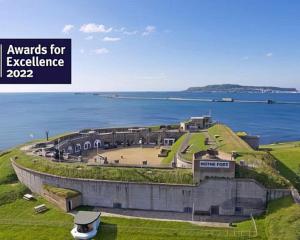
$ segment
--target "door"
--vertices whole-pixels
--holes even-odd
[[[219,206],[211,206],[211,215],[219,215]]]
[[[71,211],[72,209],[72,200],[68,200],[68,211]]]

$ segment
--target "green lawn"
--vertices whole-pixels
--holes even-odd
[[[71,239],[71,236],[69,232],[72,227],[72,222],[73,218],[71,215],[64,213],[60,210],[51,204],[46,202],[45,200],[39,198],[37,201],[28,201],[21,199],[15,201],[15,202],[7,204],[0,206],[0,239],[16,239],[14,240],[23,239],[41,239],[45,240],[56,239]],[[34,206],[36,206],[45,203],[49,210],[45,212],[37,215],[34,211]]]
[[[171,163],[175,156],[177,152],[181,146],[185,139],[187,135],[188,134],[186,134],[182,135],[171,147],[171,150],[168,155],[167,157],[162,160],[162,163]]]
[[[188,239],[186,240],[211,239],[219,240],[226,239],[248,239],[249,231],[251,232],[251,239],[272,240],[297,240],[300,236],[299,227],[300,229],[300,207],[292,202],[291,198],[288,197],[271,202],[268,207],[267,215],[255,219],[258,234],[255,238],[254,226],[251,220],[244,221],[240,223],[235,224],[235,227],[229,229],[201,227],[188,223],[159,221],[110,217],[101,217],[101,225],[98,236],[94,239],[112,240],[139,239],[153,240],[168,239]],[[73,225],[73,216],[63,212],[53,205],[40,198],[35,201],[28,201],[19,199],[11,203],[0,206],[0,238],[3,239],[27,240],[32,239],[43,240],[54,239],[72,239],[70,232]],[[49,210],[41,214],[35,214],[33,208],[34,206],[45,203]],[[244,237],[240,237],[242,233]]]
[[[73,217],[57,208],[51,204],[40,198],[35,201],[28,201],[21,199],[14,202],[0,206],[0,238],[4,239],[26,240],[33,239],[41,240],[52,239],[55,235],[55,239],[72,239],[70,232],[73,225]],[[246,235],[253,230],[253,224],[249,221],[230,229],[200,227],[189,223],[175,222],[168,222],[137,219],[131,219],[111,217],[101,217],[101,225],[98,236],[94,239],[104,239],[111,240],[116,239],[120,240],[131,239],[147,239],[151,240],[166,239],[221,239],[241,239],[233,235],[241,236],[240,230]],[[34,206],[45,203],[49,210],[41,214],[37,214],[33,211]]]
[[[181,155],[187,160],[192,162],[193,158],[194,153],[198,152],[202,150],[206,150],[207,148],[207,146],[205,144],[205,135],[202,133],[191,133],[191,136],[188,143],[189,147],[187,152],[184,154]]]
[[[283,143],[273,144],[261,146],[263,149],[270,151],[271,154],[278,160],[276,164],[277,169],[279,170],[280,174],[287,178],[300,192],[300,142],[289,142],[287,143]]]

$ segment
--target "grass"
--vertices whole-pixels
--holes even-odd
[[[187,152],[181,155],[187,160],[192,162],[194,153],[198,152],[202,150],[206,150],[207,148],[207,146],[205,144],[205,138],[206,138],[204,134],[202,133],[192,133],[188,143],[189,147]]]
[[[300,191],[300,142],[290,142],[286,143],[281,143],[266,145],[262,146],[263,149],[269,151],[271,155],[275,157],[277,159],[276,163],[276,167],[280,173],[282,175],[286,178]]]
[[[4,152],[0,153],[0,184],[10,183],[13,182],[17,181],[17,177],[13,169],[9,160],[9,156],[10,158],[12,155],[10,151],[6,151],[8,152]]]
[[[0,205],[1,205],[12,202],[21,197],[28,191],[26,187],[17,181],[17,177],[10,163],[9,158],[11,153],[9,151],[7,152],[2,152],[0,155]]]
[[[20,198],[14,202],[0,206],[0,238],[3,239],[27,240],[31,239],[44,240],[53,239],[53,235],[57,239],[72,239],[70,232],[73,226],[73,218],[70,214],[63,213],[60,209],[40,198],[35,201],[26,201]],[[112,217],[101,217],[101,226],[98,235],[94,238],[98,240],[102,239],[111,240],[116,239],[120,240],[125,239],[144,239],[148,240],[171,239],[214,239],[218,240],[227,239],[240,239],[233,236],[234,232],[243,231],[248,231],[252,229],[251,223],[245,223],[240,227],[233,229],[214,228],[202,227],[189,223],[160,221],[137,219],[132,219]],[[33,207],[40,204],[46,204],[49,210],[41,214],[34,213]],[[232,237],[225,237],[227,234]]]
[[[268,206],[267,212],[267,216],[265,218],[265,228],[267,239],[272,240],[279,240],[283,239],[287,240],[300,239],[300,206],[294,203],[290,196],[285,198],[279,199],[271,202]]]
[[[228,127],[222,124],[217,124],[212,127],[208,129],[208,133],[210,134],[211,138],[215,138],[217,149],[224,152],[231,153],[232,151],[236,151],[238,155],[236,162],[238,163],[242,160],[248,164],[248,168],[236,166],[236,177],[245,178],[252,178],[263,184],[265,186],[271,188],[285,188],[290,185],[286,179],[277,172],[276,165],[276,159],[271,155],[265,152],[261,151],[257,151],[253,150],[250,146],[239,137]]]
[[[188,169],[167,169],[141,168],[111,167],[89,166],[83,163],[78,163],[74,164],[53,162],[41,157],[27,155],[19,149],[13,149],[10,154],[5,157],[9,162],[9,157],[13,156],[17,156],[16,162],[25,167],[38,171],[62,176],[78,178],[98,179],[105,180],[125,181],[132,182],[162,183],[181,184],[192,184],[192,172]]]
[[[162,160],[162,163],[171,163],[173,160],[177,152],[184,141],[187,135],[188,134],[186,134],[182,135],[171,147],[171,150],[168,155],[167,157]]]
[[[40,198],[35,201],[28,201],[21,199],[19,199],[11,203],[0,206],[0,239],[16,239],[14,240],[22,239],[41,239],[45,240],[52,239],[55,235],[55,239],[70,239],[70,232],[69,232],[72,227],[72,216],[68,214],[65,214],[60,210],[51,204]],[[40,204],[45,204],[50,209],[45,212],[37,215],[34,211],[34,207]]]
[[[221,124],[215,124],[215,125],[208,129],[208,132],[212,138],[214,138],[216,142],[216,144],[219,150],[230,153],[233,151],[240,152],[244,152],[253,151],[251,147],[233,132],[230,128],[225,125]],[[220,137],[215,137],[215,136],[219,136]]]
[[[300,207],[292,202],[291,198],[287,197],[282,199],[276,200],[270,203],[266,215],[256,218],[256,223],[258,231],[258,235],[254,238],[254,227],[251,220],[236,223],[234,228],[216,228],[202,227],[185,222],[176,222],[158,221],[139,219],[132,219],[112,217],[101,217],[101,226],[98,234],[94,239],[110,240],[141,239],[149,240],[174,239],[183,240],[187,239],[191,240],[206,239],[224,240],[229,239],[248,239],[249,231],[251,231],[251,239],[272,240],[282,239],[289,240],[296,240],[300,237],[298,229],[300,228]],[[70,231],[73,226],[73,217],[54,206],[40,197],[35,201],[27,201],[19,199],[11,203],[0,206],[0,238],[3,239],[27,240],[31,239],[44,240],[53,239],[53,235],[57,239],[72,239]],[[35,214],[33,208],[40,204],[46,204],[49,210],[41,214]],[[242,233],[244,237],[240,237]]]
[[[18,182],[15,183],[5,184],[0,185],[0,205],[1,205],[12,202],[21,197],[28,191],[26,187],[20,183]]]
[[[43,188],[49,192],[50,192],[58,196],[65,198],[69,198],[74,197],[79,195],[80,193],[74,190],[62,188],[55,187],[47,184],[45,184],[44,183]]]
[[[19,183],[15,181],[15,177],[13,177],[12,168],[9,164],[9,158],[19,153],[19,150],[12,150],[10,153],[0,156],[0,164],[5,167],[1,173],[1,180],[6,183],[0,185],[0,218],[0,239],[28,240],[35,239],[40,240],[63,239],[65,240],[72,239],[70,231],[73,226],[73,217],[59,209],[45,200],[39,197],[34,201],[27,201],[20,198],[27,189]],[[173,239],[184,240],[213,239],[218,240],[241,239],[248,239],[249,230],[253,232],[253,226],[250,220],[237,223],[235,228],[228,229],[200,227],[189,223],[158,221],[109,217],[101,217],[101,227],[98,234],[95,239],[110,240],[141,239],[150,240]],[[277,240],[281,239],[290,240],[296,240],[300,238],[300,206],[293,203],[290,197],[277,200],[270,203],[267,210],[267,215],[257,218],[256,221],[258,232],[257,237],[251,237],[251,239],[272,240]],[[40,214],[35,214],[33,208],[40,204],[46,204],[49,210]],[[8,196],[9,201],[3,201],[2,196]],[[89,210],[89,206],[83,208]],[[241,238],[241,230],[244,235]]]

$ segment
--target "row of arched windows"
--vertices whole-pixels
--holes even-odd
[[[92,148],[92,145],[90,141],[87,141],[83,144],[83,150],[87,150]],[[95,148],[100,148],[101,146],[101,140],[98,139],[94,141],[93,146]],[[82,148],[81,144],[77,143],[75,146],[75,147],[74,151],[76,152],[80,152],[82,149]],[[70,146],[68,146],[67,151],[69,153],[73,153],[73,148],[70,144]]]

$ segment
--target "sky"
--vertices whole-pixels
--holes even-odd
[[[262,85],[300,88],[300,1],[280,0],[167,0],[67,0],[0,0],[0,38],[72,38],[72,85],[0,85],[0,92],[49,91],[170,91],[183,90],[191,86],[204,86],[210,84],[233,83],[245,85]]]

